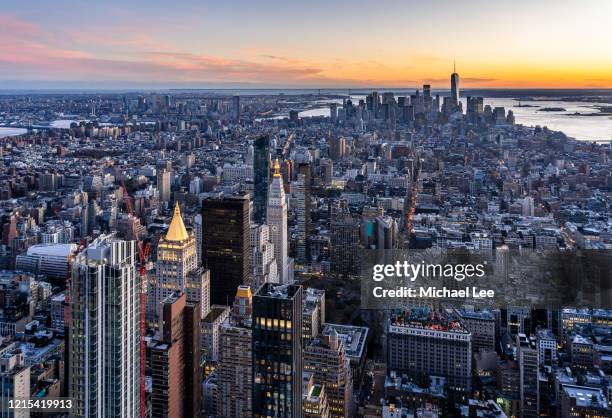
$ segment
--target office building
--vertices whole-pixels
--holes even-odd
[[[303,375],[303,393],[302,398],[303,418],[329,418],[330,416],[329,406],[327,394],[325,390],[325,386],[315,381],[314,374],[309,372],[305,371]]]
[[[388,370],[409,375],[418,385],[425,386],[429,385],[429,375],[443,376],[447,381],[449,394],[455,399],[463,399],[470,394],[472,383],[472,344],[470,332],[458,321],[448,318],[442,313],[430,314],[427,309],[413,309],[407,312],[393,317],[388,328],[387,344],[388,356]]]
[[[211,296],[211,304],[227,305],[232,299],[238,286],[250,283],[252,277],[251,266],[249,195],[205,199],[202,203],[202,255],[203,265],[210,270]]]
[[[157,187],[159,194],[159,200],[162,202],[169,202],[171,198],[171,172],[165,169],[160,169],[157,173]]]
[[[284,191],[283,182],[280,172],[280,166],[277,159],[274,163],[274,170],[273,179],[269,189],[267,207],[267,220],[270,230],[270,240],[274,246],[274,254],[277,265],[277,270],[280,283],[288,283],[290,273],[288,270],[288,237],[287,214],[287,204]]]
[[[472,335],[472,350],[476,352],[481,350],[486,351],[495,351],[495,319],[492,313],[488,311],[477,311],[462,309],[456,311],[463,325]]]
[[[162,302],[177,291],[186,293],[187,302],[199,304],[201,312],[200,319],[208,314],[210,303],[209,299],[210,289],[210,278],[208,270],[198,266],[197,259],[197,246],[195,234],[187,231],[183,221],[178,201],[175,205],[173,216],[166,234],[160,240],[157,247],[156,282],[154,289],[150,294],[154,295],[156,312]]]
[[[247,418],[252,416],[252,331],[251,327],[252,311],[252,300],[253,296],[250,286],[240,286],[237,290],[229,317],[225,320],[220,329],[220,339],[219,360],[216,368],[219,398],[217,404],[217,416],[222,417],[243,417]]]
[[[200,214],[194,215],[193,225],[194,223],[194,231],[196,239],[197,257],[197,262],[198,266],[202,266],[202,218]]]
[[[213,305],[208,314],[202,321],[202,347],[203,357],[206,362],[213,363],[218,362],[221,347],[220,344],[220,335],[221,327],[228,317],[231,309],[227,306],[219,305]]]
[[[303,312],[302,316],[303,332],[302,330],[303,338],[305,343],[319,335],[325,322],[325,291],[318,289],[307,287],[302,288],[303,296]]]
[[[253,164],[254,186],[253,211],[253,219],[256,224],[261,224],[266,222],[266,211],[268,200],[268,190],[270,186],[270,140],[268,135],[263,135],[254,140],[254,153]]]
[[[232,98],[232,117],[233,121],[238,122],[239,122],[240,118],[240,96],[236,93]]]
[[[267,282],[274,283],[279,283],[279,278],[274,250],[274,245],[270,240],[268,224],[255,225],[251,225],[251,242],[252,252],[253,274],[253,280],[254,288],[259,288],[262,284]]]
[[[331,272],[336,275],[347,276],[358,274],[360,270],[359,255],[359,241],[360,235],[359,224],[351,215],[345,202],[341,202],[340,207],[333,210],[332,213],[330,237],[330,254]]]
[[[200,311],[198,305],[187,303],[187,299],[184,293],[177,292],[170,295],[162,302],[159,329],[159,335],[154,339],[151,349],[151,364],[152,386],[151,405],[152,417],[164,417],[197,416],[201,409],[201,396],[200,383],[201,379],[200,360]]]
[[[451,75],[451,105],[455,108],[459,106],[460,105],[459,96],[460,96],[459,89],[459,75],[456,71],[456,67],[454,65],[453,72]]]
[[[253,355],[253,417],[302,417],[302,411],[302,301],[302,287],[294,285],[280,285],[268,283],[262,286],[253,297],[253,341],[252,345]]]
[[[327,335],[320,335],[309,342],[304,349],[304,356],[303,363],[305,372],[310,372],[314,375],[316,382],[324,385],[327,390],[327,395],[329,406],[330,417],[343,418],[352,416],[352,388],[351,371],[349,361],[345,355],[344,344],[336,332],[332,332]]]
[[[311,169],[310,164],[304,163],[300,163],[298,167],[298,174],[296,195],[297,205],[296,211],[297,213],[297,260],[301,263],[307,263],[310,258],[310,241],[311,219]]]
[[[539,376],[538,351],[534,340],[527,337],[525,334],[519,333],[516,337],[516,342],[517,350],[516,354],[520,375],[520,384],[519,388],[521,417],[525,418],[535,418],[539,416]]]

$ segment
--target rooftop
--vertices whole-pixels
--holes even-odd
[[[296,285],[285,284],[283,285],[271,283],[266,283],[256,292],[256,296],[261,297],[269,297],[279,299],[292,299],[301,287],[302,286]]]
[[[426,308],[414,308],[391,316],[391,325],[400,327],[424,329],[435,331],[470,334],[463,326],[460,321],[439,312],[433,312]]]
[[[345,354],[350,358],[355,358],[359,359],[363,355],[368,334],[368,328],[366,327],[355,326],[336,324],[326,323],[323,328],[322,335],[329,335],[333,330],[338,334],[338,338],[343,342],[345,349]]]
[[[608,408],[608,403],[601,389],[596,389],[587,387],[570,385],[564,385],[563,390],[566,395],[576,400],[576,406],[583,407],[593,406],[601,408]]]
[[[34,245],[28,248],[27,255],[32,256],[48,256],[67,257],[78,248],[76,244],[37,244],[39,245]]]
[[[169,241],[184,241],[188,239],[189,235],[184,224],[181,214],[180,207],[177,200],[174,210],[173,217],[169,227],[165,238]]]

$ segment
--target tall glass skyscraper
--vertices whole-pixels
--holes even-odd
[[[298,418],[302,416],[302,351],[301,347],[302,333],[302,286],[265,283],[253,297],[252,347],[253,353],[253,417],[287,417]]]
[[[253,162],[254,184],[254,222],[260,224],[265,223],[266,217],[266,208],[268,197],[268,191],[270,184],[270,143],[268,135],[263,135],[256,139],[254,143],[254,157]]]
[[[228,305],[233,298],[239,285],[250,284],[252,278],[250,236],[250,195],[244,195],[205,199],[202,203],[202,255],[203,265],[210,270],[210,298],[211,304]]]
[[[452,103],[455,107],[459,106],[459,76],[457,72],[456,71],[456,66],[454,65],[453,73],[451,75],[451,99]]]
[[[74,399],[73,415],[84,417],[119,417],[138,418],[140,414],[139,384],[140,380],[140,353],[139,344],[140,294],[141,280],[136,268],[136,242],[119,240],[107,235],[103,235],[90,244],[73,262],[70,292],[70,310],[69,397]]]

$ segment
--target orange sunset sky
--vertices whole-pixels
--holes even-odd
[[[63,0],[30,2],[3,0],[0,18],[0,87],[53,87],[59,85],[86,87],[95,82],[110,87],[145,83],[162,86],[343,87],[411,87],[429,83],[436,87],[448,87],[454,58],[464,87],[485,87],[612,88],[612,0],[557,1],[381,1],[225,1],[122,1],[88,2]]]

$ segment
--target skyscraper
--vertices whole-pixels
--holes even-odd
[[[171,183],[170,172],[164,169],[160,169],[157,174],[157,188],[159,192],[159,198],[161,202],[169,202],[171,197]]]
[[[253,218],[255,223],[261,224],[265,222],[266,216],[266,208],[268,197],[268,190],[270,186],[270,143],[268,135],[263,135],[255,140],[254,145],[253,173],[254,177],[254,214]]]
[[[240,120],[240,96],[236,93],[232,98],[232,119],[237,122]]]
[[[251,267],[250,228],[250,218],[249,195],[205,199],[202,203],[202,253],[203,265],[210,270],[211,288],[211,303],[227,305],[233,297],[236,288],[243,284],[249,284],[252,276]]]
[[[270,240],[269,233],[269,226],[266,224],[256,225],[251,225],[251,241],[253,269],[253,284],[255,289],[264,283],[268,282],[275,283],[279,282],[276,259],[275,260],[274,245]]]
[[[198,265],[202,265],[202,218],[200,214],[194,215],[193,225],[194,223],[194,230],[196,238],[197,253],[197,257]]]
[[[538,351],[534,340],[528,338],[525,334],[519,333],[516,337],[517,353],[520,375],[520,403],[521,416],[524,418],[534,418],[539,416],[539,376]]]
[[[326,389],[329,405],[330,417],[337,418],[342,418],[352,416],[352,402],[351,395],[353,387],[349,362],[345,355],[345,347],[337,332],[333,329],[331,335],[321,335],[309,342],[304,351],[304,370],[313,373],[317,382],[324,385]]]
[[[451,103],[454,107],[458,107],[460,102],[459,101],[459,75],[456,71],[456,68],[454,64],[453,72],[451,75]]]
[[[218,388],[219,394],[217,406],[217,416],[222,417],[243,417],[247,418],[252,416],[252,331],[251,327],[252,313],[252,292],[249,286],[240,286],[237,291],[230,315],[221,326],[220,330],[219,359],[217,370],[218,378]]]
[[[200,361],[200,310],[197,304],[188,304],[185,293],[177,292],[170,295],[162,302],[160,320],[160,334],[153,341],[151,352],[152,394],[151,401],[152,417],[198,416],[201,408],[201,391],[200,382],[201,378]]]
[[[302,335],[302,287],[294,285],[279,285],[267,283],[262,286],[253,297],[253,340],[252,344],[253,356],[253,417],[287,417],[298,418],[302,416],[302,351],[301,347]]]
[[[310,246],[311,212],[310,204],[311,188],[311,179],[310,164],[306,163],[300,163],[298,169],[297,194],[296,192],[297,202],[297,224],[298,230],[297,253],[297,257],[300,262],[304,263],[308,262],[310,253]]]
[[[359,270],[359,262],[358,258],[359,244],[359,227],[358,223],[351,215],[345,202],[341,202],[340,207],[332,211],[330,242],[330,255],[331,269],[332,273],[345,276],[358,274]]]
[[[277,270],[280,283],[285,283],[289,280],[288,263],[288,252],[287,213],[287,203],[286,203],[282,177],[280,173],[280,167],[277,159],[274,164],[274,170],[273,179],[269,190],[267,208],[267,220],[270,230],[270,239],[274,246],[274,253],[277,265]]]
[[[172,220],[165,236],[160,239],[157,249],[156,276],[156,285],[154,291],[156,310],[164,300],[177,291],[186,292],[187,302],[200,304],[202,318],[208,313],[210,305],[209,297],[210,289],[210,279],[208,270],[198,266],[197,258],[196,238],[194,232],[188,232],[184,225],[178,201],[175,206]]]
[[[139,322],[141,281],[136,269],[136,241],[119,241],[108,234],[98,238],[79,254],[73,264],[70,292],[70,338],[71,344],[69,356],[70,367],[69,376],[69,395],[74,401],[73,413],[78,416],[89,417],[131,417],[136,418],[140,416],[140,404],[139,393],[140,375]]]

